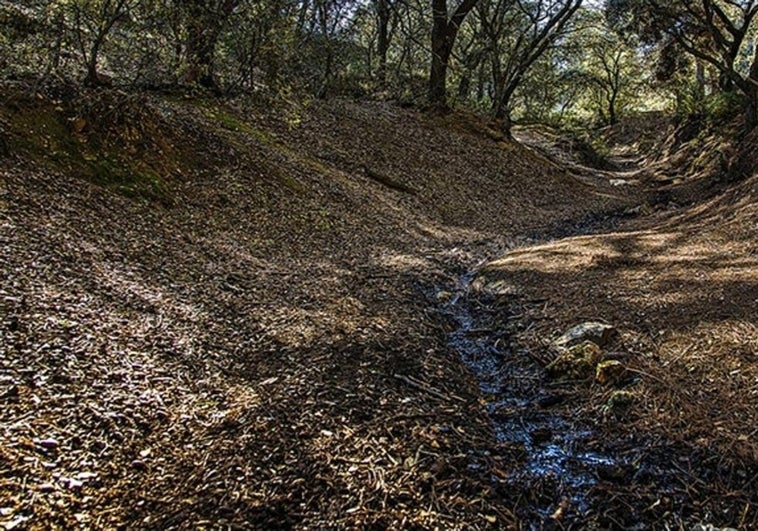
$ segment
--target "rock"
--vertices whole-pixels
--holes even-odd
[[[616,327],[598,322],[585,322],[570,329],[559,338],[555,343],[559,348],[569,348],[585,341],[590,341],[600,347],[604,347],[614,338],[617,333]]]
[[[622,363],[616,360],[610,360],[601,362],[597,365],[595,378],[598,383],[602,385],[613,385],[617,384],[623,380],[626,374],[626,368]]]
[[[87,129],[89,125],[87,120],[83,118],[79,117],[71,120],[71,125],[73,130],[76,134],[80,134],[84,133]]]
[[[615,391],[608,399],[603,407],[603,409],[607,412],[618,414],[624,412],[635,402],[636,398],[633,393],[626,391]]]
[[[717,527],[712,524],[706,524],[700,523],[692,527],[692,531],[737,531],[737,528],[725,527]]]
[[[486,295],[493,297],[498,297],[502,298],[515,296],[519,294],[518,289],[504,280],[495,280],[484,284],[481,288],[481,291]]]
[[[573,346],[561,352],[558,357],[545,367],[550,376],[555,378],[578,379],[589,378],[595,374],[596,367],[602,360],[602,351],[598,345],[590,341],[583,341],[585,342]]]
[[[636,186],[640,184],[640,181],[637,179],[610,179],[609,184],[616,187],[623,186]]]
[[[452,299],[453,298],[453,294],[451,292],[447,291],[440,291],[436,293],[435,297],[438,301],[442,302],[446,302]]]
[[[83,482],[73,478],[64,477],[59,478],[59,482],[66,487],[71,490],[80,490],[83,486]]]
[[[549,408],[560,404],[564,402],[566,398],[565,394],[559,393],[553,393],[549,394],[543,395],[537,398],[536,403],[540,408]]]
[[[0,399],[15,399],[19,398],[20,392],[18,385],[13,385],[0,393]]]
[[[626,466],[619,464],[601,464],[596,468],[596,472],[599,478],[608,481],[624,481],[628,479],[630,472]]]
[[[553,435],[551,428],[541,427],[543,428],[537,428],[530,432],[530,438],[532,442],[538,444],[547,442],[551,440]]]
[[[19,515],[8,521],[1,523],[5,531],[9,531],[20,527],[23,528],[22,526],[29,520],[31,519],[31,516],[27,516]]]

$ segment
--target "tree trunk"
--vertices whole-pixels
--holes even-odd
[[[189,85],[198,85],[213,90],[218,88],[214,73],[214,60],[216,41],[216,31],[209,26],[203,17],[193,18],[189,22],[186,52],[187,56],[187,70],[184,77],[184,82]]]
[[[751,96],[747,98],[747,102],[745,108],[745,112],[744,116],[745,122],[745,132],[748,133],[752,131],[758,124],[758,103],[756,100],[758,99],[758,95],[754,92]]]
[[[512,80],[511,82],[498,84],[494,101],[494,118],[497,120],[507,119],[510,123],[510,101],[518,85],[518,81]]]
[[[98,70],[98,61],[101,47],[105,37],[105,35],[101,33],[95,39],[89,53],[89,58],[87,62],[87,72],[84,81],[85,86],[96,87],[101,85],[101,79]]]
[[[444,50],[438,49],[434,53],[431,67],[429,87],[429,104],[433,107],[443,110],[448,108],[447,99],[447,89],[446,85],[447,77],[447,70],[449,55],[444,53]]]
[[[695,73],[696,89],[696,95],[698,102],[702,102],[705,98],[706,92],[706,75],[705,68],[702,61],[696,59],[695,62],[696,69]]]
[[[224,24],[235,8],[239,4],[239,0],[221,0],[217,2],[208,2],[204,0],[187,0],[186,4],[187,22],[187,38],[186,42],[187,68],[184,77],[184,83],[191,85],[198,85],[218,92],[219,88],[215,75],[214,64],[216,46]]]
[[[471,83],[471,73],[467,71],[462,75],[459,83],[458,92],[458,100],[464,101],[469,98]]]
[[[433,107],[444,110],[448,108],[447,101],[447,71],[455,36],[457,33],[457,28],[452,26],[448,23],[446,15],[438,16],[435,10],[435,18],[432,33],[432,58],[429,82],[429,104]],[[434,0],[435,5],[440,3],[439,0]]]
[[[484,62],[480,63],[479,72],[477,78],[477,83],[476,98],[479,103],[483,102],[485,97],[485,68],[483,63]]]
[[[378,66],[377,73],[377,80],[380,89],[384,89],[387,81],[387,58],[389,46],[389,26],[390,12],[388,0],[376,0],[376,8],[378,32],[377,43]]]
[[[505,85],[501,84],[497,86],[494,101],[493,118],[499,123],[501,131],[510,138],[512,125],[511,117],[510,100],[516,88],[516,83],[509,83]]]
[[[66,21],[64,13],[60,11],[55,23],[55,38],[50,48],[49,60],[44,75],[45,79],[52,72],[57,72],[59,68],[60,64],[62,46],[66,31],[65,24]]]
[[[93,51],[91,56],[87,64],[87,72],[84,81],[85,86],[92,87],[97,87],[99,84],[99,77],[97,69],[97,52]]]
[[[745,129],[746,133],[751,132],[758,124],[758,47],[756,47],[750,68],[746,85],[745,96],[746,100],[745,111]]]
[[[610,87],[609,90],[610,93],[608,99],[608,125],[612,126],[616,124],[618,120],[617,115],[617,106],[619,91],[618,87]]]
[[[458,32],[469,12],[475,7],[478,0],[463,0],[450,16],[448,13],[447,0],[432,0],[433,23],[431,39],[432,55],[431,67],[429,79],[429,102],[431,106],[443,110],[448,110],[446,85],[447,83],[447,72],[449,61]]]
[[[332,76],[333,60],[334,55],[329,44],[329,48],[325,59],[324,70],[323,74],[322,81],[318,90],[317,95],[318,99],[325,99],[327,95]]]

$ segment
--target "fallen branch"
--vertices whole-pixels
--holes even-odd
[[[414,195],[418,193],[416,190],[386,175],[376,171],[364,165],[363,169],[367,177],[387,187],[397,191]]]

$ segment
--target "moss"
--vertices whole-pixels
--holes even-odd
[[[10,124],[8,142],[10,151],[51,171],[80,175],[95,183],[127,196],[166,202],[169,198],[169,189],[164,179],[148,163],[126,153],[126,149],[116,146],[107,146],[95,135],[75,134],[72,129],[70,118],[62,107],[55,106],[52,102],[27,98],[10,105],[0,107],[0,116]]]
[[[218,123],[224,129],[236,132],[240,132],[252,137],[261,143],[266,144],[273,144],[275,141],[270,134],[254,127],[220,106],[213,106],[206,103],[198,105],[202,110],[203,114],[209,119]]]
[[[554,360],[545,367],[550,377],[561,379],[588,378],[595,374],[596,367],[602,360],[603,355],[601,349],[596,344],[589,341],[584,342],[566,349]]]
[[[169,199],[169,191],[166,183],[163,178],[151,169],[138,164],[132,161],[119,158],[117,155],[112,154],[96,161],[91,165],[92,179],[95,183],[132,198],[143,198],[152,200],[165,201]]]
[[[626,374],[626,369],[622,363],[616,360],[607,360],[609,361],[604,361],[598,364],[596,368],[596,381],[602,385],[612,385],[617,384],[623,380]]]
[[[307,189],[302,183],[295,178],[289,174],[284,172],[280,168],[272,166],[269,170],[270,175],[274,177],[282,184],[289,189],[293,191],[299,193],[304,193]]]
[[[145,143],[140,135],[127,130],[101,131],[95,118],[89,118],[90,124],[63,103],[19,94],[7,99],[0,107],[0,120],[11,125],[7,140],[9,151],[52,171],[80,175],[99,185],[129,197],[170,202],[170,188],[164,176],[178,172],[184,167],[200,168],[208,161],[202,158],[192,159],[193,152],[178,155],[170,142],[161,143],[160,130],[149,130],[149,143]],[[210,126],[240,134],[227,135],[226,141],[241,153],[251,153],[256,144],[247,139],[252,139],[312,171],[326,175],[333,172],[320,161],[303,155],[281,143],[269,133],[256,128],[229,109],[224,108],[215,100],[169,96],[175,103],[196,108],[207,118]],[[272,164],[265,173],[295,193],[305,193],[308,188],[279,165]],[[75,120],[85,121],[82,126],[75,126]],[[321,225],[328,226],[319,219]]]
[[[192,104],[200,109],[207,119],[217,124],[223,129],[243,134],[308,168],[318,173],[327,175],[331,172],[327,166],[317,159],[306,157],[276,140],[270,133],[256,128],[227,109],[206,100],[191,100]],[[267,173],[293,192],[304,193],[308,188],[295,178],[278,167],[270,166]],[[232,138],[227,138],[228,143],[242,153],[250,152],[251,147],[249,143]]]
[[[615,391],[600,408],[604,415],[612,415],[618,417],[624,416],[632,407],[637,400],[637,396],[633,393],[628,391]]]

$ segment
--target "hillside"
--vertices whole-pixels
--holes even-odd
[[[757,466],[756,417],[758,330],[754,317],[758,309],[757,204],[758,181],[754,176],[719,197],[674,214],[658,215],[626,224],[619,230],[567,238],[513,250],[482,268],[477,285],[486,293],[489,285],[506,294],[500,303],[529,326],[516,333],[518,348],[547,366],[560,355],[551,342],[574,324],[596,320],[617,327],[619,334],[604,354],[617,372],[606,382],[575,381],[561,387],[551,412],[576,428],[590,426],[595,431],[582,440],[584,447],[612,459],[612,468],[603,471],[614,488],[614,499],[606,502],[608,485],[590,489],[590,495],[620,522],[660,520],[674,526],[673,514],[686,514],[691,522],[701,517],[692,502],[709,511],[715,525],[750,530],[755,524]],[[549,387],[555,382],[543,375],[542,382]]]
[[[716,522],[748,528],[756,522],[755,455],[756,299],[754,180],[746,181],[719,198],[689,209],[653,211],[646,206],[655,189],[612,186],[607,178],[586,179],[504,136],[482,120],[464,113],[436,116],[383,103],[330,100],[303,106],[169,96],[131,96],[110,90],[81,95],[49,90],[35,94],[6,86],[0,110],[8,156],[2,160],[0,186],[2,340],[0,344],[0,521],[8,528],[117,528],[423,528],[470,529],[598,525],[602,528],[665,517],[672,523]],[[641,375],[632,421],[598,423],[612,450],[644,449],[678,494],[656,504],[654,476],[642,481],[646,496],[618,484],[632,476],[597,477],[590,487],[618,491],[618,505],[584,496],[574,504],[572,488],[557,478],[517,473],[529,464],[529,451],[499,436],[481,379],[467,369],[455,339],[463,310],[476,320],[476,293],[464,284],[478,264],[516,249],[483,269],[524,297],[501,304],[509,343],[536,353],[559,331],[586,319],[602,319],[619,327],[627,355],[634,344],[645,351],[628,364]],[[591,422],[603,388],[587,385],[573,390],[577,414]],[[724,489],[705,488],[721,465],[732,468]],[[588,231],[601,234],[524,247],[552,237]],[[530,386],[542,386],[542,366],[529,366]],[[670,436],[680,431],[684,449],[670,455]],[[621,223],[624,212],[648,212],[646,217]],[[630,443],[626,435],[641,430],[647,435]],[[666,394],[673,384],[684,386],[681,394]],[[735,403],[733,411],[717,409],[726,400]],[[702,469],[680,459],[702,459]],[[710,502],[729,509],[716,515]]]

